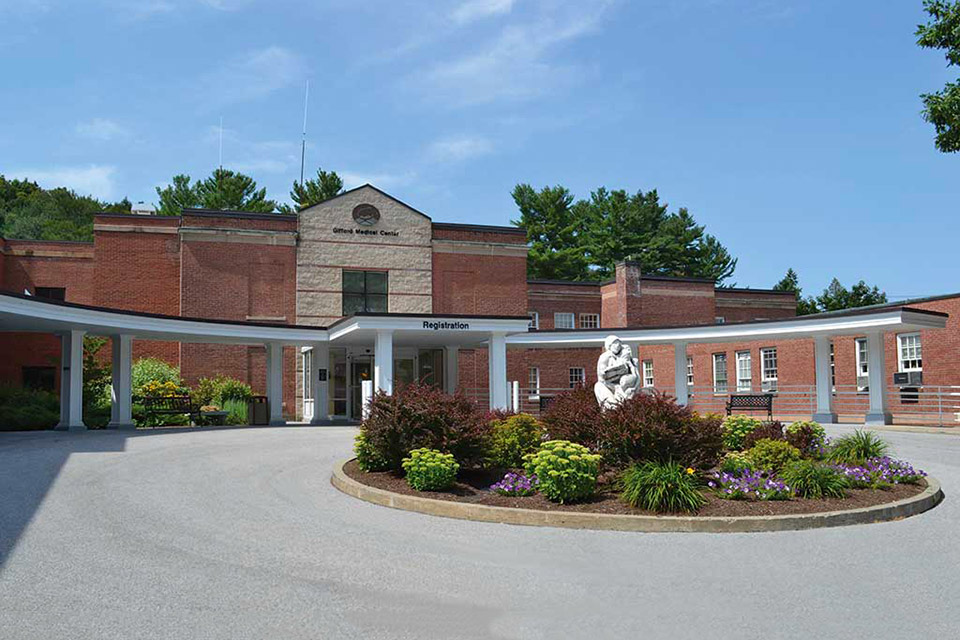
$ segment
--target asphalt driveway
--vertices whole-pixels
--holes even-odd
[[[646,534],[533,528],[450,520],[392,510],[360,502],[338,492],[328,483],[332,464],[348,455],[354,431],[349,428],[292,427],[178,431],[0,434],[0,638],[230,638],[594,638],[944,638],[960,636],[960,436],[884,432],[896,453],[941,479],[947,500],[933,511],[904,521],[815,531],[753,534]]]

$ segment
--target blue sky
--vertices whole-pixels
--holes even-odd
[[[506,224],[517,214],[509,192],[517,182],[565,185],[580,197],[599,187],[657,190],[673,210],[684,205],[740,259],[734,279],[739,286],[770,287],[790,265],[799,272],[806,292],[818,292],[836,275],[847,285],[862,278],[899,298],[960,290],[955,254],[960,230],[960,156],[935,152],[932,128],[921,119],[918,94],[937,89],[952,77],[940,53],[917,49],[912,31],[925,19],[920,0],[646,0],[457,0],[445,2],[194,0],[0,0],[0,59],[5,61],[0,117],[0,174],[32,177],[45,186],[65,185],[104,198],[155,201],[154,188],[180,172],[204,177],[218,164],[219,118],[224,118],[223,165],[251,174],[281,201],[299,173],[299,146],[305,82],[310,81],[307,172],[321,165],[344,176],[349,187],[369,181],[441,221]]]

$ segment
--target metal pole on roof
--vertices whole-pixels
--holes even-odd
[[[304,116],[302,134],[301,159],[300,184],[302,189],[304,182],[305,148],[307,125],[307,111],[309,92],[309,82],[307,79],[305,92],[304,111]]]

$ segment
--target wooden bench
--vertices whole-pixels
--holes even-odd
[[[768,415],[768,420],[772,421],[773,417],[772,412],[774,395],[770,394],[739,394],[735,395],[731,395],[726,405],[726,412],[729,417],[734,409],[749,411],[766,411]]]
[[[135,403],[141,405],[147,415],[178,415],[183,414],[188,415],[194,424],[199,424],[200,418],[200,409],[191,399],[189,395],[176,395],[178,396],[156,397],[145,397],[135,399]]]

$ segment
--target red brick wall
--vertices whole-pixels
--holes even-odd
[[[791,292],[777,292],[766,290],[727,289],[716,289],[716,316],[724,318],[727,323],[744,322],[759,319],[779,319],[792,317],[796,316],[796,296]]]
[[[531,281],[527,286],[528,310],[539,313],[539,329],[555,329],[554,314],[560,312],[575,313],[575,328],[581,328],[581,321],[580,314],[585,313],[601,314],[601,323],[603,318],[602,311],[602,301],[599,293],[600,285],[593,283],[576,284],[568,283],[558,283]]]
[[[455,253],[434,252],[432,258],[432,269],[433,313],[438,314],[527,315],[526,258],[522,257],[487,255],[470,255]]]
[[[642,313],[639,326],[669,326],[703,324],[713,324],[715,320],[715,288],[713,282],[705,282],[648,278],[641,278],[641,287]]]

